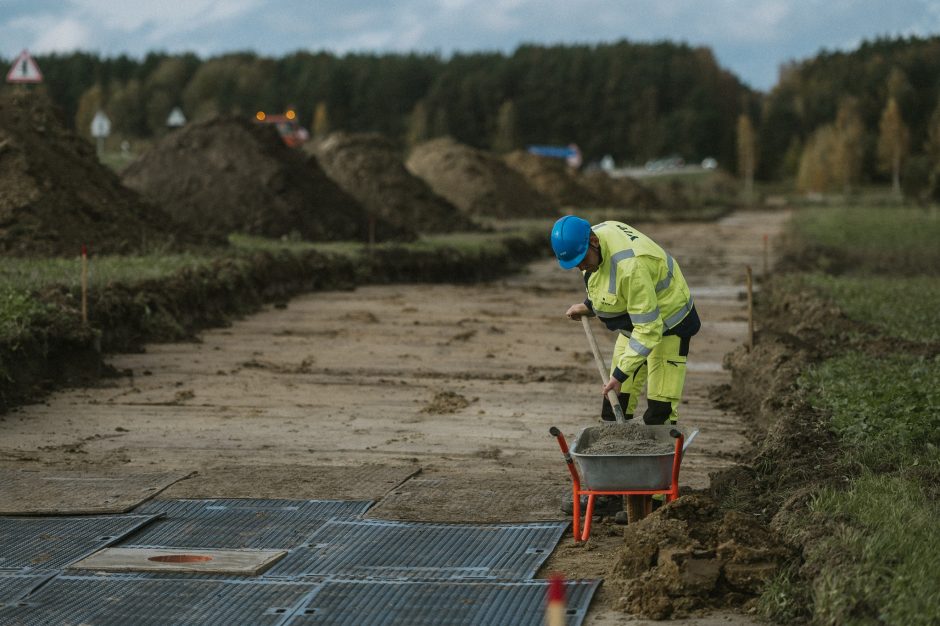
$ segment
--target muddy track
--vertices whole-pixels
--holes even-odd
[[[198,471],[200,475],[170,487],[161,497],[336,497],[357,491],[356,479],[363,465],[403,478],[369,514],[376,517],[461,522],[514,521],[561,518],[558,503],[569,488],[568,474],[548,427],[557,426],[570,436],[596,420],[600,405],[599,386],[581,325],[564,320],[566,306],[583,298],[579,278],[548,260],[532,263],[520,274],[481,285],[389,285],[311,294],[291,300],[286,309],[269,308],[228,328],[204,332],[198,342],[150,345],[144,353],[115,356],[110,365],[134,373],[90,388],[62,392],[0,418],[0,466],[114,469],[118,467]],[[754,212],[734,214],[718,222],[651,225],[640,228],[663,244],[682,264],[704,322],[702,333],[693,340],[682,420],[702,429],[683,465],[682,483],[699,489],[708,485],[708,473],[729,466],[746,441],[742,420],[711,405],[708,388],[728,380],[721,358],[745,339],[744,265],[761,268],[762,234],[777,235],[786,215]],[[623,530],[603,522],[596,529],[593,550],[574,549],[567,538],[547,565],[571,576],[605,576]],[[613,623],[615,599],[601,590],[587,623]],[[614,338],[599,326],[594,329],[608,355]]]

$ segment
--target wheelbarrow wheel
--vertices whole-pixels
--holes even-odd
[[[648,495],[627,495],[625,501],[625,505],[627,516],[627,521],[631,524],[639,521],[652,512],[652,497]]]

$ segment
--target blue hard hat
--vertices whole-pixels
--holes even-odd
[[[557,220],[552,229],[551,236],[552,247],[560,265],[564,269],[570,269],[576,267],[584,258],[589,247],[591,228],[589,222],[576,216],[568,215]]]

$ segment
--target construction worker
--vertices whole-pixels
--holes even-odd
[[[642,418],[646,424],[676,423],[684,383],[690,340],[700,329],[701,324],[687,285],[677,262],[655,242],[627,224],[614,221],[606,221],[591,227],[588,221],[575,216],[565,216],[556,222],[551,233],[551,243],[559,263],[563,269],[577,268],[582,271],[587,293],[587,299],[568,307],[566,314],[569,319],[579,320],[586,315],[599,317],[609,329],[621,333],[615,345],[609,380],[603,388],[602,418],[611,422],[615,417],[606,396],[609,390],[616,391],[625,416],[631,420],[637,403],[637,398],[646,382],[648,407]]]

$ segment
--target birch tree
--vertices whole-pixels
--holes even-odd
[[[900,173],[903,162],[907,156],[909,148],[909,131],[901,115],[897,101],[894,97],[890,97],[882,114],[879,126],[879,136],[877,149],[878,155],[879,167],[883,172],[891,174],[893,192],[896,196],[901,197]]]

